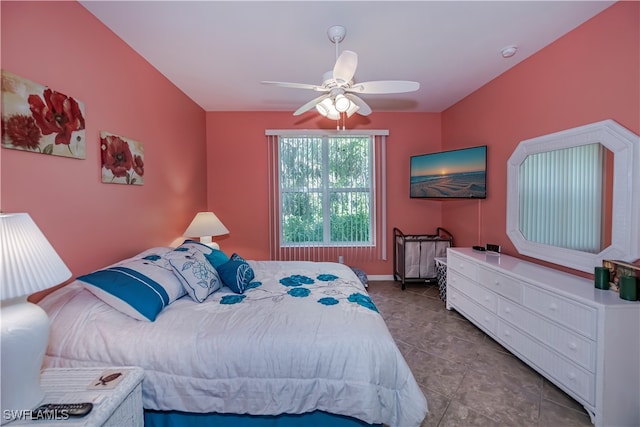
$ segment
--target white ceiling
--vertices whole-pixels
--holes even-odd
[[[80,1],[87,9],[206,111],[293,111],[319,94],[309,90],[284,88],[260,84],[263,79],[321,85],[323,73],[332,69],[335,62],[335,48],[326,33],[330,26],[338,24],[346,27],[347,34],[339,49],[358,53],[358,68],[354,78],[356,82],[375,80],[409,80],[419,82],[421,86],[418,92],[389,95],[361,95],[374,111],[440,112],[611,5],[613,1],[259,1]],[[514,57],[505,60],[500,54],[501,48],[516,44],[520,48]]]

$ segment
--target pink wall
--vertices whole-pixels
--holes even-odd
[[[232,232],[219,242],[227,252],[236,251],[250,259],[268,258],[268,215],[265,129],[290,128],[333,128],[335,124],[311,114],[295,119],[290,112],[204,112],[76,2],[1,2],[2,68],[79,99],[86,105],[87,160],[78,160],[0,149],[0,208],[5,212],[29,212],[77,276],[151,246],[173,243],[180,235],[197,210],[212,209]],[[640,39],[638,22],[640,3],[620,2],[442,113],[374,113],[370,118],[349,123],[350,128],[388,129],[388,261],[359,266],[371,274],[392,274],[390,232],[394,225],[409,233],[433,232],[438,225],[452,230],[459,246],[490,242],[502,244],[507,253],[515,253],[505,233],[506,160],[520,140],[612,117],[636,133],[640,132]],[[482,144],[489,145],[489,197],[483,201],[429,201],[408,199],[408,163],[410,155]],[[101,184],[98,136],[102,129],[144,142],[146,171],[144,187]]]
[[[79,4],[75,2],[1,2],[2,68],[84,102],[86,111],[86,160],[80,160],[0,148],[0,206],[3,212],[28,212],[39,226],[75,275],[88,272],[152,246],[170,244],[180,236],[197,211],[206,209],[205,112],[187,97]],[[145,181],[143,186],[101,184],[99,134],[103,129],[144,143]]]
[[[636,133],[640,128],[639,24],[639,3],[620,2],[499,77],[441,114],[409,114],[375,113],[362,123],[350,124],[350,128],[389,129],[388,162],[388,238],[394,225],[410,233],[432,233],[438,225],[448,229],[455,235],[456,245],[467,246],[489,242],[501,244],[507,254],[518,255],[506,235],[506,161],[520,140],[612,117]],[[333,128],[334,123],[309,113],[298,121],[288,113],[264,113],[208,112],[207,117],[207,151],[209,170],[208,203],[232,232],[220,242],[225,250],[238,252],[252,258],[268,258],[268,215],[265,129],[290,128]],[[434,202],[408,199],[408,161],[411,154],[488,144],[488,196],[486,200]],[[363,268],[370,274],[392,274],[392,263],[388,261],[355,266]],[[389,238],[389,260],[393,252]]]
[[[207,112],[207,162],[209,169],[208,204],[230,231],[230,235],[218,241],[223,250],[230,253],[234,251],[249,259],[269,259],[268,222],[268,186],[266,129],[335,129],[335,123],[311,112],[297,118],[289,112]],[[358,121],[350,119],[347,124],[348,129],[388,129],[387,146],[387,213],[388,261],[365,263],[345,258],[345,263],[362,268],[370,275],[392,274],[391,232],[393,227],[398,227],[406,233],[434,233],[436,227],[441,225],[441,202],[409,199],[409,159],[411,155],[440,150],[440,114],[426,113],[375,113],[368,118]]]
[[[455,232],[458,245],[494,243],[501,244],[505,253],[518,255],[506,234],[506,163],[519,141],[546,134],[611,118],[636,133],[640,132],[640,2],[619,2],[502,75],[442,113],[443,147],[450,149],[476,144],[488,144],[488,198],[480,202],[455,202],[443,204],[443,225]]]

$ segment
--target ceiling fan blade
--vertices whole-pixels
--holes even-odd
[[[363,100],[359,97],[355,95],[346,92],[345,96],[355,104],[355,105],[359,107],[359,108],[356,112],[361,115],[366,116],[372,113],[372,111],[369,105]]]
[[[357,54],[352,51],[344,50],[337,59],[336,63],[333,70],[333,77],[337,84],[341,86],[351,81],[355,73],[357,67],[358,59]]]
[[[372,81],[355,84],[349,88],[344,89],[351,92],[370,94],[383,94],[400,93],[417,91],[420,87],[419,82],[407,81],[393,81]]]
[[[331,96],[329,95],[331,94],[324,94],[308,102],[296,110],[293,114],[295,116],[299,115],[311,109],[316,105],[321,102],[325,99]]]
[[[325,91],[326,89],[320,86],[316,85],[300,83],[283,82],[273,81],[261,81],[262,84],[267,84],[282,87],[300,89],[309,89],[317,91]]]

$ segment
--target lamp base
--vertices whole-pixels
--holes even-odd
[[[35,409],[44,400],[44,393],[40,386],[40,373],[48,341],[49,329],[49,320],[45,311],[37,305],[22,300],[14,303],[3,302],[0,312],[1,328],[0,342],[2,379],[1,383],[0,400],[2,412],[0,416],[0,424],[5,424],[22,415],[23,411]]]
[[[204,244],[214,249],[219,249],[219,245],[215,242],[212,241],[212,236],[201,236],[200,239],[200,243]]]

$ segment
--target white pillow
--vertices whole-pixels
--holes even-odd
[[[186,294],[185,290],[165,256],[170,251],[165,248],[157,248],[157,251],[148,250],[137,256],[120,262],[106,268],[77,278],[89,291],[109,305],[125,314],[139,320],[154,321],[159,313],[172,302]]]
[[[172,252],[166,255],[176,275],[182,284],[185,290],[193,300],[200,303],[205,301],[209,295],[222,287],[222,283],[216,270],[200,251],[181,246]]]

